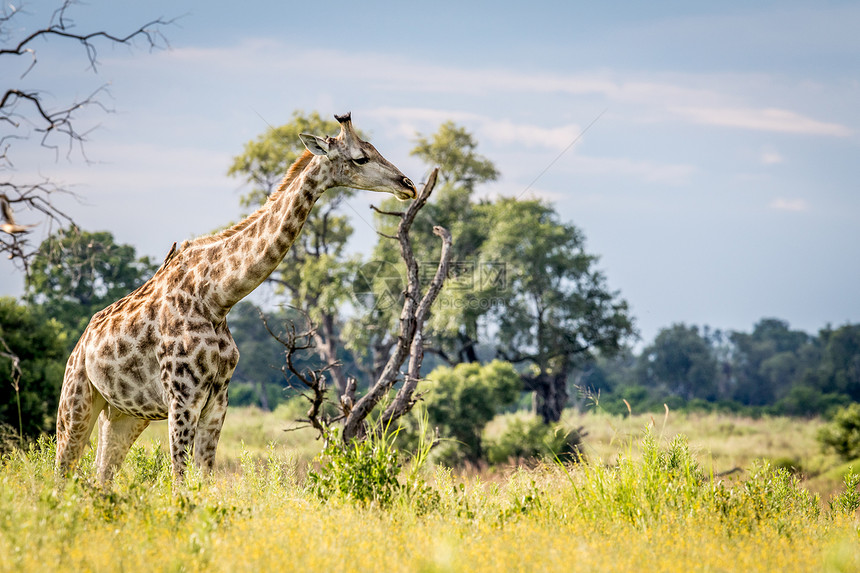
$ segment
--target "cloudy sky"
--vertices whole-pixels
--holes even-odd
[[[267,127],[288,121],[296,108],[328,115],[348,111],[382,153],[418,182],[427,168],[409,154],[417,133],[430,134],[449,118],[472,132],[503,176],[480,194],[542,198],[553,203],[563,219],[581,227],[611,286],[629,301],[644,340],[675,321],[745,331],[762,317],[779,317],[811,333],[826,325],[860,321],[860,29],[860,4],[853,2],[693,2],[437,2],[417,3],[164,1],[92,0],[70,12],[80,33],[100,28],[124,33],[155,17],[180,18],[164,30],[171,47],[158,51],[101,48],[97,75],[88,70],[84,52],[75,44],[39,44],[38,63],[25,80],[56,104],[109,84],[111,114],[93,111],[81,119],[90,132],[84,159],[78,151],[56,155],[23,144],[13,149],[18,179],[38,173],[73,187],[82,201],[63,203],[83,228],[113,231],[116,239],[160,260],[174,242],[210,231],[237,217],[240,182],[225,175],[232,156]],[[355,219],[354,251],[368,252],[375,239],[368,208],[373,194],[361,194],[344,207]],[[23,278],[6,260],[0,261],[0,294],[21,294]],[[26,4],[21,26],[45,21],[51,1]],[[24,68],[0,71],[4,78],[18,77]]]

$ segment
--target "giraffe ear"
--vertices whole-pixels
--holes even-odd
[[[314,155],[328,155],[329,149],[329,145],[325,138],[322,138],[314,135],[302,133],[299,136],[306,148]]]

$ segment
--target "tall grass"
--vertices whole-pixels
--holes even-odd
[[[192,471],[182,487],[172,487],[168,458],[162,446],[135,446],[110,490],[93,487],[92,453],[88,453],[74,478],[56,484],[53,474],[53,442],[46,440],[3,458],[0,470],[0,569],[7,571],[85,570],[228,571],[262,570],[427,571],[569,570],[586,571],[853,571],[860,570],[856,488],[860,479],[852,473],[847,490],[827,504],[800,486],[796,477],[765,462],[752,465],[741,479],[730,482],[705,469],[682,436],[664,438],[646,431],[628,440],[615,463],[608,465],[594,457],[578,465],[547,464],[534,469],[518,469],[487,483],[479,477],[466,479],[447,468],[419,467],[378,441],[361,454],[383,461],[397,482],[386,503],[368,503],[347,495],[320,496],[310,479],[303,481],[300,457],[292,450],[270,445],[263,455],[247,450],[209,479]],[[339,463],[352,453],[324,453],[313,470],[332,473],[338,479],[363,471],[359,465],[325,467],[334,455]],[[361,486],[373,490],[374,479]]]

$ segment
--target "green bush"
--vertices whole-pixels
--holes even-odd
[[[360,505],[374,505],[385,507],[390,505],[399,487],[398,477],[401,467],[399,452],[393,445],[393,434],[383,433],[361,441],[355,440],[345,443],[341,440],[337,429],[332,429],[326,439],[325,447],[318,457],[320,469],[308,471],[308,486],[311,492],[323,501],[335,498],[343,499],[355,502]]]
[[[860,403],[853,403],[837,410],[831,422],[820,430],[818,437],[825,449],[832,449],[844,460],[851,460],[860,457]]]
[[[35,307],[18,304],[12,297],[0,297],[0,337],[9,349],[0,344],[0,352],[17,356],[20,361],[20,372],[13,370],[13,360],[0,354],[0,421],[29,438],[36,438],[40,433],[53,432],[67,354],[65,350],[66,338],[59,323],[55,320],[46,318]]]
[[[361,506],[390,507],[395,500],[405,500],[421,515],[438,505],[438,494],[418,475],[426,461],[433,441],[428,439],[426,417],[420,420],[415,451],[406,456],[394,446],[399,430],[390,431],[386,428],[372,430],[364,440],[351,440],[345,443],[341,438],[337,429],[329,429],[324,449],[317,458],[319,469],[309,469],[307,482],[309,491],[322,501],[337,500],[349,501]],[[410,470],[403,475],[404,462],[411,460]]]
[[[485,455],[482,439],[483,429],[501,408],[514,402],[518,396],[521,385],[520,376],[510,363],[495,360],[487,364],[467,363],[459,364],[452,368],[442,366],[435,369],[428,375],[430,386],[423,396],[430,424],[441,429],[442,437],[452,439],[443,450],[442,456],[445,463],[454,464],[464,459],[473,463],[483,459]]]
[[[834,411],[850,402],[850,398],[846,394],[830,393],[825,393],[814,387],[803,385],[799,385],[792,388],[787,395],[772,406],[773,413],[777,415],[800,416],[813,416],[817,414],[824,414]]]
[[[860,484],[860,474],[854,472],[852,466],[844,477],[843,482],[845,489],[842,493],[835,494],[830,501],[830,509],[849,515],[854,514],[860,506],[860,490],[857,489]]]
[[[537,416],[512,416],[502,434],[496,439],[490,442],[487,448],[487,460],[492,464],[513,462],[518,465],[525,461],[544,458],[553,459],[567,459],[575,461],[579,459],[583,435],[581,429],[567,429],[561,424],[547,425]]]

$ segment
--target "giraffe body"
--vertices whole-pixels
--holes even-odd
[[[65,475],[76,465],[98,420],[99,430],[96,464],[100,482],[108,482],[139,435],[153,420],[168,420],[170,453],[175,478],[183,476],[188,452],[193,452],[194,463],[205,471],[211,471],[228,401],[227,388],[240,356],[226,323],[228,310],[269,276],[283,259],[317,199],[329,188],[343,186],[393,193],[401,199],[415,197],[415,186],[369,144],[356,137],[348,114],[339,118],[342,132],[335,139],[301,135],[308,150],[291,167],[280,186],[265,205],[237,225],[212,236],[200,238],[171,250],[160,269],[143,286],[93,316],[67,362],[57,420],[57,472]]]

